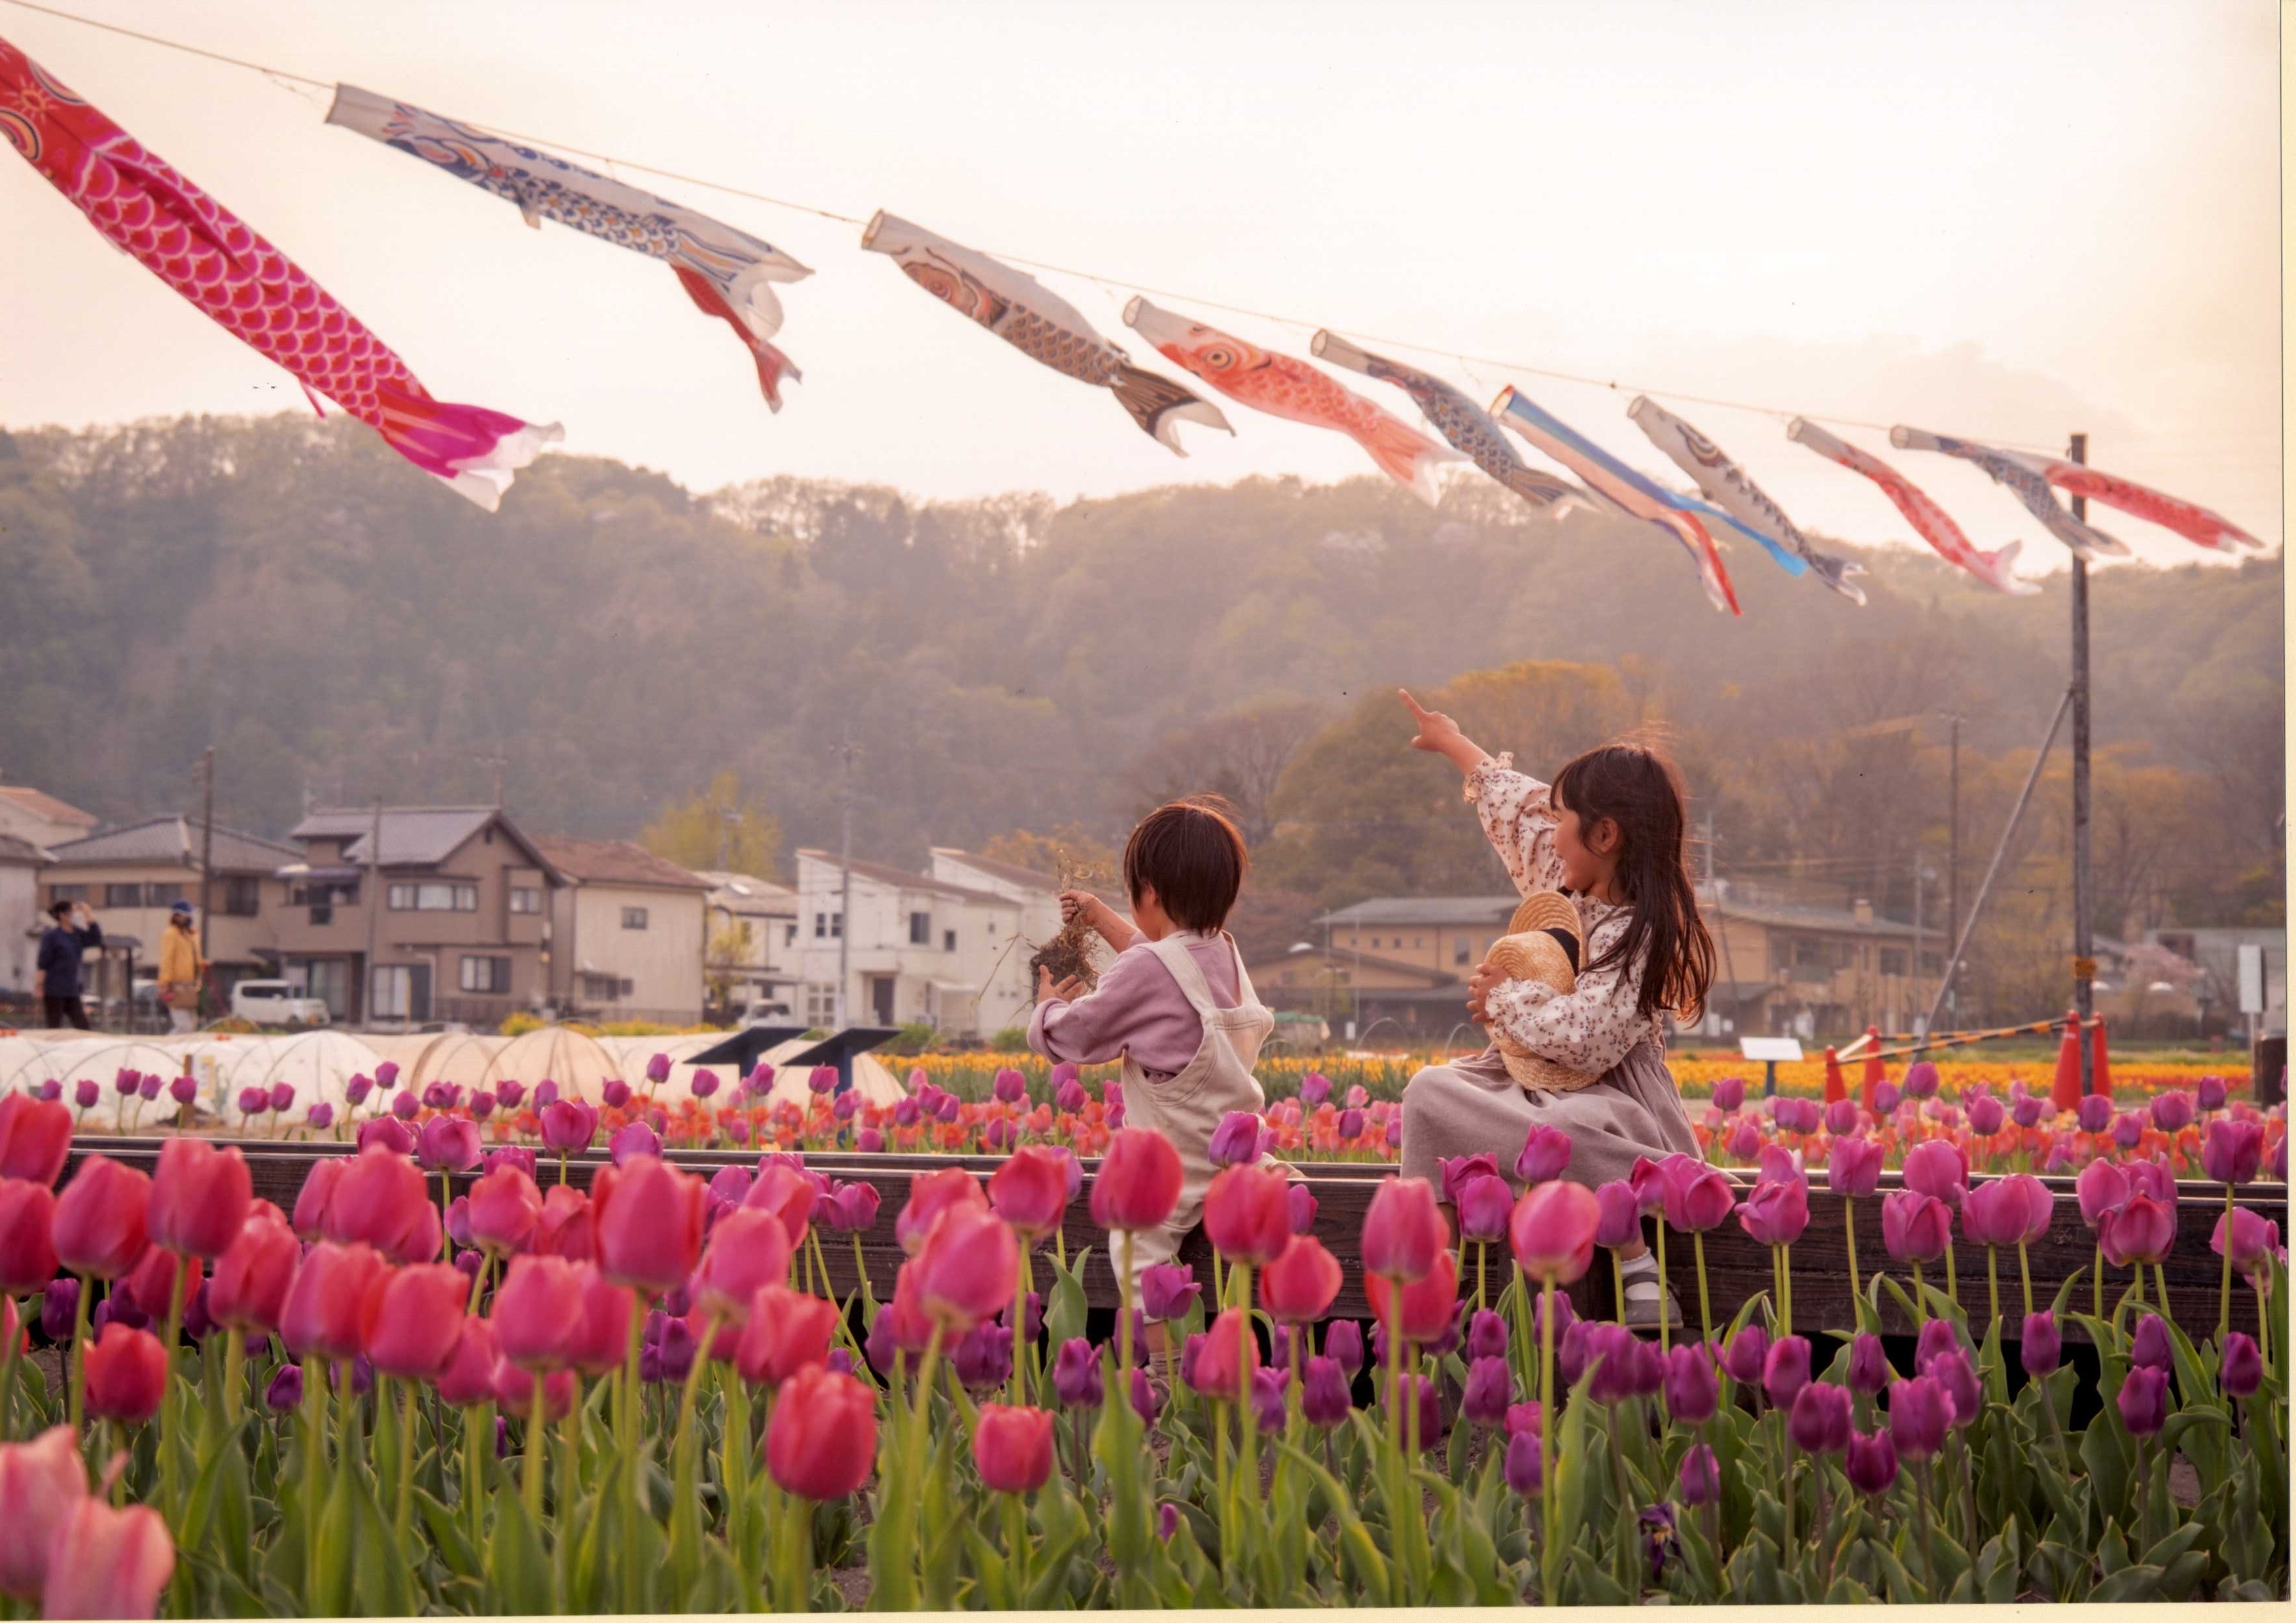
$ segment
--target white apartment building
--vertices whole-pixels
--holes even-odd
[[[840,942],[846,956],[845,1024],[893,1026],[922,1021],[952,1037],[980,1037],[1026,1021],[1032,999],[1025,967],[1034,947],[1058,927],[1057,902],[1049,880],[1009,867],[996,874],[958,851],[935,852],[932,875],[858,860],[850,864],[850,917],[843,902],[845,871],[832,854],[807,848],[797,853],[797,964],[804,992],[796,1017],[819,1028],[835,1025]],[[972,882],[949,877],[963,870]]]
[[[708,949],[705,973],[713,993],[736,1016],[752,1003],[783,1004],[796,1015],[805,1002],[797,965],[799,898],[795,889],[756,875],[721,870],[696,870],[696,876],[712,886],[705,899]]]

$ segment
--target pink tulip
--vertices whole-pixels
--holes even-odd
[[[962,1203],[942,1212],[914,1258],[920,1302],[924,1312],[949,1330],[963,1332],[992,1317],[1013,1301],[1019,1264],[1019,1244],[1010,1227],[986,1209]]]
[[[785,1284],[793,1254],[786,1232],[771,1211],[744,1208],[727,1212],[712,1231],[693,1282],[693,1299],[704,1314],[737,1326],[745,1321],[751,1299],[762,1286]]]
[[[378,1373],[412,1380],[431,1380],[446,1367],[458,1343],[470,1283],[459,1270],[447,1264],[423,1263],[385,1272],[371,1284],[362,1311],[362,1349]]]
[[[1475,1177],[1460,1192],[1456,1203],[1462,1234],[1467,1239],[1488,1244],[1501,1242],[1505,1238],[1507,1222],[1512,1213],[1514,1197],[1505,1178],[1487,1175]]]
[[[1312,1236],[1294,1235],[1276,1259],[1266,1266],[1257,1281],[1261,1305],[1277,1322],[1306,1325],[1321,1320],[1342,1283],[1341,1266],[1327,1249]]]
[[[762,1285],[745,1307],[744,1324],[734,1357],[742,1378],[750,1383],[777,1389],[806,1367],[824,1365],[839,1316],[834,1306],[822,1299],[792,1291],[777,1283]]]
[[[140,1504],[116,1511],[98,1497],[75,1499],[63,1516],[50,1549],[42,1598],[43,1616],[52,1619],[78,1618],[148,1619],[154,1616],[160,1598],[174,1571],[176,1555],[167,1526],[158,1512]]]
[[[2214,1255],[2224,1256],[2226,1245],[2226,1230],[2229,1224],[2233,1266],[2246,1278],[2259,1275],[2279,1247],[2278,1225],[2246,1208],[2234,1207],[2227,1215],[2219,1217],[2212,1233],[2210,1249]]]
[[[467,1217],[472,1243],[492,1256],[517,1251],[529,1242],[539,1220],[545,1200],[531,1176],[517,1166],[504,1164],[486,1172],[472,1183],[467,1197]]]
[[[567,1358],[581,1373],[594,1377],[619,1370],[624,1365],[637,1310],[636,1295],[629,1287],[612,1282],[593,1265],[576,1265],[581,1275],[582,1296],[578,1324],[567,1346]]]
[[[25,1601],[39,1600],[55,1535],[75,1506],[88,1492],[87,1478],[70,1429],[61,1425],[50,1428],[31,1442],[0,1445],[0,1593]]]
[[[1964,1232],[1971,1242],[1993,1248],[2017,1245],[2025,1229],[2027,1210],[2022,1190],[2005,1177],[1983,1182],[1969,1191],[1963,1206],[1962,1219]]]
[[[1511,1247],[1518,1265],[1531,1282],[1567,1285],[1583,1276],[1589,1265],[1601,1212],[1597,1198],[1583,1185],[1557,1180],[1534,1186],[1517,1202],[1509,1227]]]
[[[983,1486],[992,1492],[1022,1494],[1034,1492],[1049,1480],[1053,1466],[1054,1415],[1047,1410],[987,1403],[980,1409],[973,1439],[973,1459]]]
[[[1733,1185],[1719,1171],[1687,1155],[1670,1157],[1662,1165],[1665,1184],[1665,1217],[1669,1225],[1681,1232],[1706,1232],[1718,1226],[1732,1210],[1736,1201]]]
[[[1423,1179],[1389,1176],[1377,1185],[1364,1220],[1361,1236],[1362,1264],[1365,1274],[1406,1282],[1423,1277],[1434,1267],[1437,1257],[1449,1248],[1449,1229],[1437,1205],[1435,1189]]]
[[[1837,1137],[1830,1147],[1828,1163],[1828,1189],[1834,1193],[1852,1197],[1870,1196],[1875,1192],[1884,1156],[1880,1143],[1862,1136]]]
[[[1015,1150],[988,1179],[988,1194],[991,1208],[1026,1241],[1035,1242],[1059,1228],[1069,1202],[1068,1162],[1059,1150],[1032,1143]]]
[[[421,1172],[408,1158],[373,1145],[354,1156],[336,1183],[326,1208],[326,1237],[339,1244],[365,1243],[399,1262],[424,1261],[439,1253],[441,1221],[430,1201]]]
[[[1157,1227],[1169,1217],[1177,1204],[1184,1176],[1177,1151],[1160,1134],[1146,1128],[1123,1127],[1115,1130],[1104,1152],[1091,1193],[1090,1207],[1094,1221],[1104,1230],[1134,1232]]]
[[[568,1184],[555,1184],[545,1193],[541,1211],[529,1242],[529,1250],[537,1255],[555,1256],[570,1262],[595,1262],[596,1257],[594,1222],[590,1197]]]
[[[48,1185],[23,1180],[0,1180],[0,1296],[26,1297],[44,1291],[58,1273],[59,1260],[53,1236],[56,1199]]]
[[[1902,1171],[1905,1188],[1928,1195],[1957,1209],[1966,1191],[1969,1170],[1968,1158],[1959,1146],[1948,1140],[1931,1138],[1907,1151]]]
[[[203,1265],[198,1258],[179,1258],[158,1246],[148,1246],[138,1264],[120,1283],[119,1295],[152,1320],[164,1324],[178,1299],[187,1305],[193,1299],[201,1282]],[[181,1299],[175,1295],[180,1281]]]
[[[546,1372],[564,1368],[570,1361],[570,1352],[580,1326],[584,1283],[579,1266],[560,1258],[529,1255],[512,1258],[503,1283],[495,1294],[490,1314],[505,1362],[522,1370]]]
[[[1457,1318],[1458,1276],[1456,1254],[1447,1249],[1438,1255],[1434,1266],[1422,1278],[1399,1287],[1383,1275],[1366,1274],[1364,1283],[1366,1296],[1379,1323],[1415,1347],[1429,1347],[1448,1337]]]
[[[1594,1243],[1606,1249],[1616,1249],[1631,1243],[1640,1236],[1642,1210],[1632,1184],[1626,1179],[1617,1179],[1603,1184],[1595,1190],[1599,1216]]]
[[[436,1381],[439,1399],[454,1406],[467,1408],[495,1402],[495,1370],[501,1358],[499,1342],[492,1322],[474,1316],[459,1320],[455,1348]]]
[[[1207,1193],[1202,1222],[1207,1237],[1224,1258],[1242,1266],[1264,1266],[1280,1256],[1292,1239],[1287,1178],[1281,1171],[1254,1164],[1230,1166],[1214,1176]]]
[[[57,1201],[52,1224],[52,1240],[62,1266],[70,1272],[107,1280],[119,1278],[135,1266],[147,1245],[146,1217],[150,1188],[149,1177],[99,1154],[85,1160]]]
[[[2176,1233],[2176,1209],[2144,1193],[2135,1193],[2120,1208],[2105,1215],[2097,1225],[2097,1237],[2106,1258],[2118,1266],[2141,1262],[2159,1264],[2172,1248]]]
[[[742,1202],[747,1209],[769,1210],[781,1222],[792,1246],[803,1244],[820,1193],[816,1183],[800,1168],[775,1160],[762,1166]],[[968,1174],[960,1173],[979,1197],[979,1186]],[[931,1177],[943,1177],[947,1174],[933,1174]]]
[[[1570,1163],[1573,1146],[1568,1135],[1551,1126],[1538,1124],[1530,1128],[1514,1165],[1516,1180],[1528,1185],[1560,1177]]]
[[[70,1111],[55,1099],[36,1099],[28,1094],[12,1093],[0,1098],[0,1177],[18,1179],[53,1188],[68,1156],[72,1125]]]
[[[783,1490],[820,1503],[847,1497],[865,1483],[877,1451],[875,1402],[872,1389],[851,1376],[808,1365],[785,1383],[776,1398],[767,1443],[767,1471]]]
[[[1950,1241],[1952,1211],[1934,1197],[1910,1190],[1896,1190],[1882,1199],[1884,1242],[1891,1257],[1901,1262],[1931,1261],[1942,1256]]]
[[[170,1137],[161,1150],[152,1184],[146,1222],[151,1242],[179,1254],[210,1258],[220,1256],[236,1235],[251,1198],[250,1173],[237,1145],[220,1148],[204,1139],[181,1136]]]
[[[593,1184],[591,1203],[598,1264],[607,1279],[655,1293],[669,1291],[692,1274],[699,1257],[706,1212],[707,1191],[703,1181],[650,1156],[638,1156],[623,1166],[602,1168]]]
[[[114,1420],[130,1427],[143,1424],[158,1412],[167,1381],[168,1355],[159,1339],[149,1332],[116,1322],[106,1324],[100,1337],[82,1348],[86,1412],[91,1418]]]
[[[324,1242],[313,1246],[302,1259],[281,1308],[280,1332],[288,1350],[299,1357],[314,1357],[327,1360],[348,1360],[362,1351],[366,1298],[389,1266],[380,1253],[365,1244],[340,1245]]]
[[[2105,1215],[2126,1203],[2133,1190],[2128,1172],[2113,1163],[2100,1160],[2091,1161],[2076,1178],[2076,1198],[2084,1222],[2095,1231]]]
[[[1800,1237],[1809,1220],[1806,1182],[1797,1179],[1760,1183],[1743,1203],[1736,1208],[1741,1226],[1749,1237],[1764,1245],[1792,1245]]]
[[[896,1220],[896,1238],[907,1256],[915,1256],[934,1223],[946,1209],[961,1205],[982,1210],[989,1209],[990,1201],[973,1175],[957,1167],[926,1174],[915,1174],[912,1178],[909,1195]]]

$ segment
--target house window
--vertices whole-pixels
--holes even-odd
[[[816,939],[837,939],[842,935],[842,913],[831,913],[816,912],[814,917],[814,935]]]
[[[1455,944],[1454,957],[1455,965],[1464,966],[1469,964],[1472,951],[1471,945],[1468,941],[1463,939]]]
[[[506,995],[511,991],[511,960],[506,956],[464,955],[460,957],[459,983],[462,991],[484,994]]]
[[[956,931],[952,929],[944,930],[943,951],[953,952],[956,950],[957,943]]]
[[[929,946],[931,939],[931,914],[927,912],[912,912],[908,918],[909,939],[910,945]]]
[[[741,950],[745,954],[752,947],[752,925],[744,920],[738,924],[738,939]]]
[[[185,886],[180,882],[168,883],[155,882],[146,885],[146,905],[154,907],[171,907],[178,901],[185,899]]]
[[[476,912],[478,906],[478,886],[473,882],[438,881],[414,883],[393,883],[387,887],[386,905],[392,911],[436,911]]]
[[[1879,973],[1885,977],[1905,977],[1907,972],[1908,954],[1905,948],[1882,947],[1879,951]]]
[[[381,1020],[406,1020],[410,1018],[413,974],[410,966],[377,965],[373,971],[372,1012],[374,1018]]]
[[[1943,955],[1924,951],[1920,957],[1921,971],[1924,976],[1942,974],[1945,966]]]
[[[833,986],[808,985],[806,995],[806,1017],[809,1026],[819,1027],[827,1025],[835,1019],[835,993]]]
[[[785,926],[785,946],[793,946],[798,937],[798,927],[793,923]]]
[[[626,930],[643,930],[648,929],[648,910],[644,907],[626,906],[621,909],[621,927]]]
[[[224,878],[220,904],[221,912],[226,916],[256,917],[259,910],[259,879],[250,874]]]
[[[143,905],[143,887],[141,883],[109,883],[104,886],[104,906],[109,908],[126,908],[137,907]]]
[[[615,1001],[627,993],[631,983],[616,976],[586,973],[582,976],[584,997],[593,1001]]]
[[[54,884],[47,887],[51,905],[59,902],[84,902],[88,898],[89,888],[86,884]]]
[[[539,887],[513,886],[510,891],[509,910],[512,914],[540,914],[543,911],[543,892]]]

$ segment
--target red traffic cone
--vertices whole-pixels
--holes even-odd
[[[1874,1111],[1876,1091],[1886,1079],[1886,1067],[1879,1053],[1880,1036],[1877,1027],[1868,1026],[1866,1036],[1869,1050],[1864,1066],[1861,1092],[1864,1107],[1869,1111]]]
[[[2053,1106],[2059,1111],[2076,1110],[2081,1096],[2079,1045],[2080,1033],[2077,1012],[2069,1012],[2058,1056],[2051,1096]]]
[[[2113,1091],[2110,1070],[2104,1019],[2100,1016],[2093,1020],[2090,1026],[2092,1061],[2092,1092],[2096,1095],[2110,1100]]]
[[[1846,1098],[1846,1087],[1842,1075],[1836,1048],[1829,1045],[1824,1053],[1824,1098],[1829,1103]]]

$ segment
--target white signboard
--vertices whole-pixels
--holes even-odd
[[[2266,1012],[2264,963],[2264,947],[2256,944],[2243,944],[2237,947],[2238,1008],[2242,1013],[2261,1014]]]
[[[1798,1040],[1789,1037],[1741,1037],[1740,1043],[1742,1057],[1751,1062],[1799,1062],[1804,1058],[1802,1047]]]

